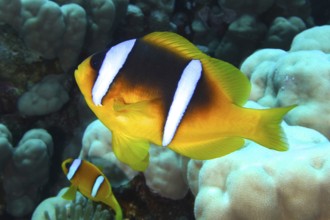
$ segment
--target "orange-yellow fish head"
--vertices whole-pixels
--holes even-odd
[[[114,96],[107,95],[106,97],[102,99],[102,103],[100,105],[96,105],[93,100],[93,94],[92,90],[98,75],[100,66],[102,64],[104,53],[100,52],[89,57],[84,60],[78,67],[75,72],[75,78],[78,86],[80,90],[83,95],[86,102],[90,108],[96,115],[99,118],[104,118],[103,123],[110,129],[109,125],[113,120],[113,116],[112,112],[114,99]]]
[[[71,158],[66,159],[64,162],[63,160],[61,167],[62,165],[62,169],[65,175],[67,175],[67,174],[69,171],[69,169],[73,161],[73,159]]]
[[[94,83],[97,76],[97,71],[91,67],[91,57],[93,56],[91,56],[87,58],[78,66],[78,68],[75,72],[75,78],[78,85],[82,93],[86,99],[91,100],[92,98],[92,88]]]

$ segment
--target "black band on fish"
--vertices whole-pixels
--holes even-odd
[[[118,44],[113,47],[107,52],[99,71],[99,74],[96,80],[92,90],[92,99],[95,105],[101,105],[102,99],[107,92],[111,84],[121,68],[124,64],[135,43],[136,39],[132,39]]]
[[[172,103],[169,110],[164,128],[163,138],[162,143],[163,146],[167,146],[172,140],[174,136],[182,118],[188,106],[196,88],[198,82],[201,77],[202,73],[202,63],[198,60],[191,60],[184,70],[178,83],[177,88],[174,95]]]
[[[192,59],[187,59],[176,54],[157,45],[152,44],[141,39],[138,39],[135,44],[131,52],[119,74],[120,74],[121,78],[125,80],[125,83],[133,92],[136,87],[145,88],[145,91],[151,93],[156,94],[162,100],[163,104],[164,122],[160,127],[164,128],[166,118],[173,100],[174,95],[178,82],[179,81],[183,71],[191,60]]]

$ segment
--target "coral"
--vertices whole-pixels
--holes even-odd
[[[218,46],[215,51],[215,57],[221,59],[225,60],[235,65],[239,64],[241,60],[250,54],[256,49],[259,42],[263,37],[267,31],[267,27],[262,23],[257,20],[254,16],[248,15],[243,15],[229,25],[229,27],[223,38],[221,42]]]
[[[330,45],[325,42],[330,42],[330,25],[326,25],[322,26],[318,26],[308,29],[301,33],[296,36],[293,40],[291,46],[290,51],[314,50],[319,50],[327,54],[330,54]]]
[[[59,6],[55,3],[51,1],[41,0],[36,1],[21,1],[22,6],[22,12],[21,23],[19,27],[20,32],[27,46],[34,50],[38,52],[47,59],[51,59],[56,57],[57,49],[62,45],[60,40],[64,33],[66,27],[64,22],[63,15]]]
[[[310,16],[310,2],[307,0],[293,0],[289,1],[283,0],[276,0],[276,5],[283,10],[283,15],[288,17],[293,16],[297,16],[305,20],[306,19]]]
[[[226,10],[228,9],[221,8],[217,5],[207,4],[202,4],[202,6],[196,11],[194,19],[191,24],[191,28],[194,33],[193,42],[196,44],[208,45],[208,43],[214,41],[218,35],[223,35],[226,31],[228,24],[233,22],[236,18],[236,13],[231,10]]]
[[[142,11],[138,6],[131,4],[129,4],[127,9],[127,13],[125,19],[125,26],[123,27],[121,27],[121,31],[125,33],[126,36],[130,38],[130,37],[143,35],[144,27],[144,15]]]
[[[162,11],[152,11],[148,19],[149,19],[149,27],[150,31],[166,31],[171,29],[170,23],[170,19],[168,15],[164,12]]]
[[[122,186],[138,174],[117,159],[112,150],[111,133],[98,119],[89,124],[84,133],[82,141],[82,147],[79,158],[87,159],[93,163],[102,167],[104,173],[111,181],[112,186]],[[188,188],[182,173],[182,166],[181,157],[179,156],[169,149],[151,145],[150,154],[150,160],[149,167],[144,173],[148,187],[154,192],[158,193],[163,197],[174,199],[181,199],[186,195]]]
[[[65,188],[60,191],[56,197],[54,197],[48,198],[43,201],[37,206],[32,215],[32,220],[46,220],[50,219],[52,220],[67,219],[61,216],[63,218],[57,218],[60,217],[57,213],[56,206],[59,210],[61,208],[59,207],[64,207],[69,204],[72,201],[66,200],[61,197],[67,189],[68,188]],[[82,197],[80,193],[78,197]]]
[[[0,107],[0,109],[8,110],[8,112],[12,112],[16,110],[16,102],[19,95],[26,89],[26,85],[40,80],[43,76],[47,74],[47,69],[52,69],[52,71],[57,72],[61,71],[59,67],[50,62],[40,62],[40,58],[35,53],[28,49],[22,40],[17,35],[16,31],[8,25],[0,24],[0,55],[2,62],[0,62],[0,91],[0,98],[4,105]]]
[[[25,133],[18,145],[14,150],[5,167],[3,173],[3,185],[5,193],[6,208],[8,213],[16,217],[22,217],[32,212],[40,198],[41,195],[39,191],[48,181],[50,165],[50,160],[53,150],[53,143],[52,138],[46,130],[42,129],[32,129]]]
[[[89,124],[84,133],[82,140],[82,148],[80,153],[79,158],[88,160],[94,164],[98,165],[102,168],[102,172],[111,180],[111,184],[115,187],[126,183],[138,174],[126,165],[122,163],[117,159],[112,150],[112,135],[108,128],[105,127],[98,119]]]
[[[141,36],[146,33],[156,31],[175,31],[175,28],[170,21],[171,15],[173,12],[175,4],[175,0],[162,0],[158,1],[152,0],[138,0],[129,4],[126,16],[122,25],[120,26],[119,31],[125,38],[134,38],[138,36]]]
[[[278,219],[330,219],[329,209],[330,197],[329,191],[330,183],[330,142],[322,135],[314,130],[297,126],[289,126],[282,122],[283,128],[288,138],[290,149],[285,152],[278,152],[264,148],[257,144],[249,142],[240,150],[220,158],[203,162],[190,160],[188,174],[190,186],[196,195],[195,204],[195,219]]]
[[[143,11],[148,13],[152,11],[162,10],[163,11],[167,14],[170,14],[174,9],[175,1],[173,0],[137,0],[135,4],[143,10]]]
[[[255,16],[259,16],[267,12],[268,16],[272,15],[273,11],[279,16],[283,16],[287,17],[296,16],[301,18],[304,20],[308,18],[310,13],[310,5],[307,0],[294,0],[290,1],[280,0],[218,0],[218,4],[223,8],[230,9],[241,15],[242,14],[249,14]]]
[[[12,83],[8,82],[0,82],[0,114],[10,113],[16,110],[16,103],[19,96],[21,95],[20,92],[17,87],[15,87]]]
[[[18,109],[20,113],[26,116],[44,115],[52,113],[57,111],[62,108],[63,105],[69,100],[69,96],[62,83],[63,79],[63,75],[48,75],[41,81],[33,86],[30,90],[26,92],[19,98],[18,103]]]
[[[127,0],[109,0],[85,1],[57,1],[61,4],[66,3],[61,6],[54,1],[44,0],[15,0],[11,1],[5,0],[0,0],[0,20],[10,25],[17,30],[24,41],[29,48],[39,53],[43,58],[50,59],[59,58],[60,63],[63,70],[67,71],[75,65],[82,50],[84,45],[88,53],[93,53],[105,47],[108,43],[111,35],[116,24],[125,13],[128,2]]]
[[[4,166],[11,157],[13,153],[14,149],[12,146],[11,142],[12,140],[12,135],[11,133],[5,125],[0,123],[0,172],[2,172]]]
[[[182,167],[181,156],[177,154],[169,149],[165,147],[151,146],[149,153],[150,153],[150,165],[144,173],[146,179],[146,183],[153,193],[154,192],[162,196],[163,197],[178,200],[176,199],[181,199],[186,195],[188,191],[188,187],[186,182],[182,171]]]
[[[0,19],[1,21],[5,21],[12,26],[17,30],[18,30],[21,23],[21,19],[20,15],[22,6],[20,0],[1,0],[0,3]]]
[[[277,17],[273,22],[270,27],[268,31],[267,36],[265,40],[262,45],[263,47],[268,48],[275,48],[282,49],[286,50],[290,48],[290,45],[295,35],[306,29],[306,26],[302,19],[298,17],[291,17],[287,19],[283,17]]]
[[[100,50],[104,49],[104,46],[108,43],[110,31],[112,27],[114,21],[115,15],[115,6],[113,1],[103,0],[96,0],[94,1],[90,1],[89,7],[90,7],[89,21],[90,25],[89,30],[89,36],[90,38],[88,48],[88,52],[91,53]]]
[[[233,10],[241,14],[245,13],[252,14],[260,14],[268,10],[273,4],[275,0],[227,0],[218,0],[218,3],[221,7]]]
[[[330,26],[323,26],[309,29],[297,35],[294,39],[290,51],[286,51],[275,49],[265,49],[257,51],[245,60],[241,67],[242,72],[246,74],[250,79],[252,85],[252,89],[250,99],[254,100],[263,105],[272,107],[277,106],[285,106],[295,104],[299,105],[287,114],[286,118],[289,123],[295,125],[299,125],[315,129],[330,138],[330,118],[327,116],[330,109],[329,101],[323,97],[329,96],[330,76],[330,64],[328,51],[329,51],[327,42],[330,42]]]
[[[184,1],[185,3],[178,4],[174,15],[171,21],[175,24],[176,30],[182,35],[186,36],[199,46],[204,46],[208,47],[206,52],[215,57],[231,63],[238,67],[244,59],[259,48],[270,47],[288,49],[291,41],[294,36],[309,26],[313,25],[313,18],[310,17],[310,4],[304,0],[291,1],[287,2],[279,0],[219,0],[217,1]]]
[[[63,69],[66,70],[70,69],[77,61],[77,55],[79,55],[82,49],[82,46],[84,42],[85,38],[87,22],[85,10],[80,6],[76,4],[67,4],[60,7],[63,15],[63,19],[66,26],[64,33],[61,37],[62,43],[57,53],[60,62]]]
[[[111,215],[109,211],[101,208],[101,204],[95,205],[89,200],[85,198],[77,191],[76,199],[73,201],[66,200],[61,197],[67,189],[66,187],[60,191],[56,197],[52,197],[47,199],[40,203],[34,212],[32,216],[32,220],[62,220],[66,219],[77,220],[83,219],[90,220],[102,220],[109,219]]]

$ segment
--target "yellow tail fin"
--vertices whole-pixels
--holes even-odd
[[[270,149],[274,149],[280,151],[284,151],[288,149],[287,141],[284,133],[281,127],[281,122],[285,114],[296,106],[289,106],[289,107],[258,110],[257,114],[260,114],[260,118],[259,122],[257,126],[257,132],[250,139]]]
[[[112,208],[115,212],[115,220],[121,220],[123,219],[123,215],[122,210],[118,202],[113,194],[112,194],[108,196],[105,201],[103,201],[105,204]]]

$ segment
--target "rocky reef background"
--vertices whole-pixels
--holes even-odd
[[[81,153],[83,134],[86,128],[95,118],[84,102],[73,78],[73,71],[80,62],[89,55],[127,39],[139,37],[154,31],[172,31],[186,37],[206,53],[212,56],[229,62],[240,68],[243,61],[256,51],[265,48],[289,50],[294,36],[311,27],[330,24],[330,3],[326,0],[296,0],[292,1],[276,0],[163,0],[99,0],[95,1],[67,0],[50,1],[46,0],[0,0],[0,122],[6,128],[0,127],[0,172],[1,176],[0,189],[0,219],[31,219],[32,214],[39,203],[45,199],[56,195],[58,191],[69,184],[60,170],[60,163],[68,157],[76,157]],[[139,174],[131,180],[120,183],[113,189],[123,209],[125,216],[130,219],[194,219],[194,195],[186,189],[180,199],[163,198],[148,187],[144,175]]]

